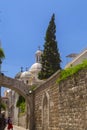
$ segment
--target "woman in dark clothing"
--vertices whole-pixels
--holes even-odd
[[[10,117],[8,117],[8,123],[7,130],[11,130],[9,129],[13,130],[12,119],[11,121]]]

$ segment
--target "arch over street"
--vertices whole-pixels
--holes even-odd
[[[15,79],[2,75],[0,75],[0,86],[2,86],[13,90],[24,97],[26,100],[28,104],[26,104],[30,107],[28,107],[28,111],[30,111],[30,116],[28,117],[29,119],[29,130],[34,130],[33,127],[34,126],[33,123],[34,125],[33,115],[34,117],[33,112],[33,100],[32,102],[33,98],[33,94],[30,94],[29,96],[29,86],[24,83],[23,81],[18,81],[20,80]]]

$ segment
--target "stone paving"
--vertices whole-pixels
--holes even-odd
[[[25,129],[25,128],[13,125],[13,130],[27,130],[29,129]],[[7,130],[7,127],[4,129]]]

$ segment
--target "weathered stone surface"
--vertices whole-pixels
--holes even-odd
[[[35,121],[36,129],[34,130],[86,130],[87,128],[87,70],[83,70],[79,72],[76,74],[74,76],[70,77],[64,81],[63,80],[60,84],[56,84],[56,79],[58,78],[59,74],[57,73],[51,78],[37,89],[35,93],[35,112],[34,110],[35,117]],[[44,101],[45,94],[48,102],[43,103]],[[43,109],[39,109],[39,107],[41,108]],[[45,127],[43,126],[44,124],[45,126]],[[45,112],[46,114],[43,113]]]

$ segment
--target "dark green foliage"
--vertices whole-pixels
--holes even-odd
[[[55,19],[55,15],[53,14],[51,19],[49,23],[49,25],[46,32],[44,47],[43,53],[41,58],[42,58],[41,62],[42,66],[42,68],[38,76],[40,80],[41,79],[46,79],[48,78],[52,75],[58,70],[61,69],[60,64],[61,61],[59,52],[58,51],[56,37],[55,35],[56,31]]]
[[[18,100],[16,104],[17,108],[18,106],[20,110],[20,113],[24,113],[25,111],[25,107],[26,103],[25,102],[25,98],[24,97],[20,95]]]
[[[17,107],[21,107],[20,106],[24,101],[25,103],[25,101],[24,97],[20,95],[18,100],[16,104]]]
[[[22,102],[20,105],[20,113],[24,113],[25,111],[25,104],[26,106],[25,102]]]
[[[6,110],[6,104],[2,103],[1,104],[1,109]]]
[[[4,52],[2,48],[0,48],[0,57],[1,59],[5,58],[5,56]]]

